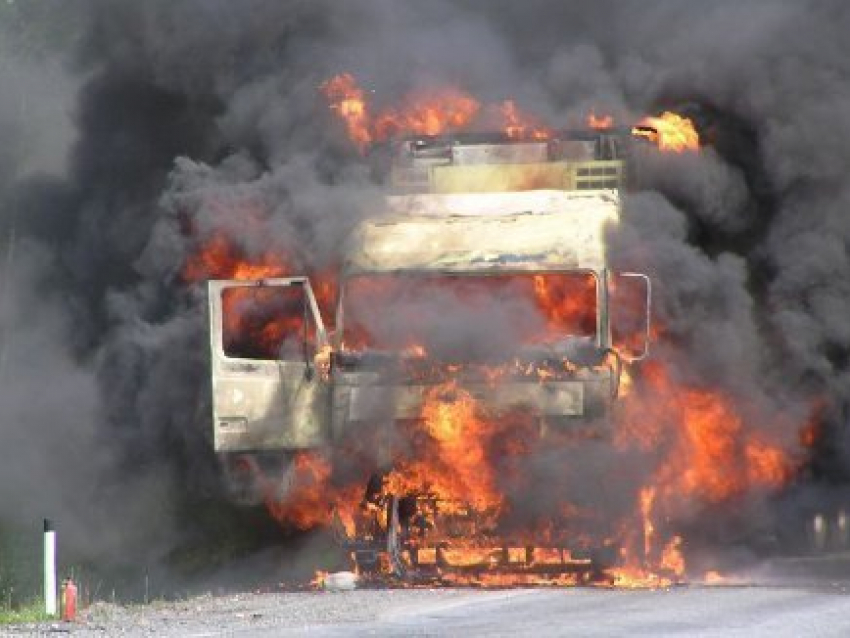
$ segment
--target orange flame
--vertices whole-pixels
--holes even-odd
[[[306,530],[329,525],[336,514],[342,526],[349,532],[363,486],[353,485],[338,487],[332,484],[332,461],[320,451],[311,450],[297,453],[284,476],[266,476],[264,488],[266,505],[272,516],[284,525]]]
[[[400,108],[390,107],[373,116],[369,112],[365,94],[352,75],[344,73],[333,77],[322,84],[320,88],[328,100],[330,108],[345,122],[349,138],[363,151],[370,142],[381,141],[400,135],[439,135],[451,130],[461,129],[469,125],[480,109],[480,104],[469,95],[457,89],[446,89],[429,93],[414,94],[407,97]]]
[[[597,116],[592,110],[587,117],[587,125],[591,128],[597,130],[606,130],[612,128],[614,123],[614,118],[610,115]]]
[[[291,474],[285,478],[285,483],[289,488],[289,492],[282,498],[275,496],[277,486],[270,486],[266,498],[266,504],[271,514],[280,521],[285,521],[300,529],[309,529],[329,522],[332,514],[332,502],[329,497],[327,487],[331,473],[331,466],[328,460],[316,454],[303,452],[297,454],[290,469]]]
[[[544,140],[552,138],[551,128],[520,109],[515,101],[510,99],[483,107],[479,101],[462,89],[450,87],[412,93],[404,97],[400,106],[388,107],[377,113],[372,113],[365,92],[350,73],[342,73],[327,80],[319,87],[327,99],[331,110],[345,123],[349,137],[362,152],[371,143],[408,135],[425,135],[434,136],[481,127],[480,116],[484,115],[485,124],[496,124],[509,140]],[[598,116],[592,111],[587,117],[587,125],[597,131],[613,127],[613,117],[609,115]]]
[[[691,388],[673,382],[667,370],[658,361],[644,367],[644,378],[652,395],[665,403],[662,409],[641,418],[634,414],[626,418],[642,420],[649,418],[681,429],[674,440],[676,444],[657,475],[658,487],[666,493],[700,497],[710,502],[719,502],[739,494],[751,487],[777,489],[791,477],[795,464],[778,445],[755,438],[754,429],[744,427],[743,417],[737,412],[730,399],[718,391]],[[638,425],[637,430],[630,428],[630,434],[648,438],[647,442],[666,436],[662,432]]]
[[[436,494],[448,504],[472,503],[478,508],[489,510],[496,508],[501,504],[501,497],[495,488],[493,470],[487,458],[486,450],[487,436],[492,433],[492,427],[479,416],[476,402],[470,394],[453,381],[432,388],[426,393],[422,411],[424,433],[428,435],[430,443],[418,451],[417,457],[403,462],[386,480],[390,492],[400,494],[427,492]]]
[[[223,341],[225,352],[233,356],[247,356],[251,358],[277,358],[279,348],[285,336],[304,334],[302,295],[301,290],[293,290],[288,296],[283,289],[247,287],[226,289],[222,295]],[[247,256],[222,231],[214,234],[201,245],[199,250],[186,260],[181,273],[184,280],[190,282],[212,279],[228,279],[243,281],[292,276],[296,271],[287,257],[269,250],[255,256]],[[329,269],[310,278],[314,294],[323,317],[333,317],[332,309],[336,301],[337,287],[335,273]],[[307,324],[308,338],[315,338],[314,323]],[[253,213],[244,213],[245,221],[257,222]]]
[[[384,140],[401,135],[439,135],[449,131],[462,129],[468,126],[480,109],[480,104],[469,95],[459,90],[449,88],[429,94],[419,94],[408,96],[403,106],[399,109],[389,108],[377,115],[373,124],[375,139]]]
[[[509,139],[516,140],[544,140],[551,137],[550,131],[531,117],[521,111],[513,100],[506,100],[499,107],[499,111],[503,121],[502,127],[505,134]]]
[[[673,380],[668,370],[659,361],[644,365],[642,392],[632,392],[625,399],[621,416],[625,437],[650,449],[663,443],[667,446],[648,484],[641,490],[639,499],[644,562],[673,578],[682,577],[686,567],[682,550],[683,538],[665,536],[666,530],[657,522],[669,520],[684,501],[691,507],[725,502],[752,490],[775,491],[788,483],[799,465],[779,444],[765,439],[766,428],[745,427],[744,419],[731,398],[716,390],[689,387]],[[632,549],[629,555],[627,575],[638,579],[642,572],[637,566]]]
[[[358,147],[362,151],[372,139],[366,103],[363,90],[358,86],[354,77],[346,72],[328,80],[321,85],[320,90],[326,95],[331,107],[346,124],[349,137]]]
[[[536,303],[543,311],[552,328],[568,334],[594,334],[596,327],[596,279],[592,276],[555,277],[551,276],[535,275],[533,281]]]
[[[282,256],[269,252],[253,257],[248,257],[241,251],[222,233],[216,233],[202,245],[200,250],[189,257],[183,267],[182,276],[185,281],[194,282],[214,278],[248,280],[277,276],[281,276],[289,270],[289,265]]]
[[[657,145],[660,150],[679,153],[687,151],[698,151],[700,143],[699,136],[692,120],[668,111],[657,117],[645,117],[632,131],[633,135],[646,138]]]

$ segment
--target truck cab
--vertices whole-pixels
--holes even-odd
[[[331,331],[308,277],[209,281],[209,305],[214,447],[231,468],[259,468],[266,459],[282,459],[301,450],[328,447],[370,432],[379,464],[392,464],[394,427],[421,418],[425,398],[433,388],[452,382],[492,413],[520,410],[533,414],[537,436],[556,436],[573,431],[603,437],[607,435],[605,415],[619,396],[623,366],[648,355],[650,280],[640,273],[613,273],[608,264],[606,232],[619,221],[620,191],[626,180],[623,153],[614,135],[593,134],[536,142],[484,139],[414,139],[377,149],[373,156],[387,186],[384,208],[369,216],[352,232],[344,248]]]

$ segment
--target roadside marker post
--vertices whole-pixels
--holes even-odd
[[[49,519],[44,519],[44,590],[45,610],[47,615],[51,616],[55,616],[57,612],[56,569],[56,534]]]

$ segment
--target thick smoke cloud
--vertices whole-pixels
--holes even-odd
[[[17,219],[14,279],[4,266],[4,382],[0,506],[3,516],[32,516],[20,503],[47,490],[46,506],[79,530],[92,510],[122,518],[114,545],[162,555],[192,526],[187,504],[219,492],[209,441],[205,304],[203,286],[186,278],[185,267],[202,243],[223,234],[247,256],[287,255],[293,269],[315,272],[334,267],[345,232],[363,216],[380,211],[379,192],[316,91],[329,75],[348,70],[373,92],[375,103],[393,103],[412,90],[450,84],[487,102],[513,98],[525,109],[559,126],[579,122],[590,108],[622,118],[675,106],[695,118],[709,146],[699,157],[646,157],[641,177],[647,191],[626,200],[624,228],[615,235],[624,267],[647,270],[658,283],[655,311],[671,340],[659,350],[686,383],[726,389],[760,414],[782,414],[798,425],[817,404],[828,426],[813,473],[833,480],[850,473],[850,439],[843,434],[850,395],[850,273],[846,134],[850,128],[848,12],[843,2],[716,2],[706,6],[663,1],[586,3],[441,0],[431,2],[125,1],[102,0],[80,5],[84,32],[73,58],[82,85],[75,109],[77,136],[64,178],[31,177],[3,187],[3,220]],[[62,507],[67,495],[44,476],[66,474],[95,508]],[[24,158],[0,158],[0,177],[9,182]],[[16,128],[0,121],[5,149],[15,148]],[[775,435],[793,448],[794,428],[777,425]],[[79,535],[75,551],[97,553]]]

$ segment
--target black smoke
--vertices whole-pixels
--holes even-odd
[[[687,383],[719,388],[799,425],[816,406],[824,428],[816,455],[806,464],[811,483],[844,481],[850,472],[850,438],[845,434],[850,393],[850,232],[847,134],[850,129],[849,13],[843,2],[588,2],[435,0],[431,2],[218,0],[93,1],[78,4],[80,36],[68,53],[70,73],[82,83],[73,110],[77,136],[62,177],[32,176],[1,184],[5,246],[15,248],[4,271],[3,427],[0,431],[0,510],[6,518],[26,518],[36,511],[55,510],[74,532],[73,550],[88,557],[129,551],[157,560],[186,538],[198,517],[190,506],[220,493],[209,441],[207,336],[204,287],[183,277],[185,264],[203,242],[222,232],[248,257],[276,253],[294,256],[294,267],[310,273],[334,266],[347,229],[381,205],[369,172],[322,101],[317,89],[328,76],[352,71],[378,103],[393,103],[410,91],[449,84],[490,102],[509,98],[557,126],[583,117],[590,107],[624,119],[674,106],[695,119],[708,145],[699,156],[645,157],[642,192],[629,197],[618,237],[624,267],[647,270],[657,282],[655,312],[671,338],[659,351]],[[794,427],[773,433],[797,454]],[[106,528],[111,541],[92,540],[91,527]],[[2,128],[5,150],[15,135]]]

